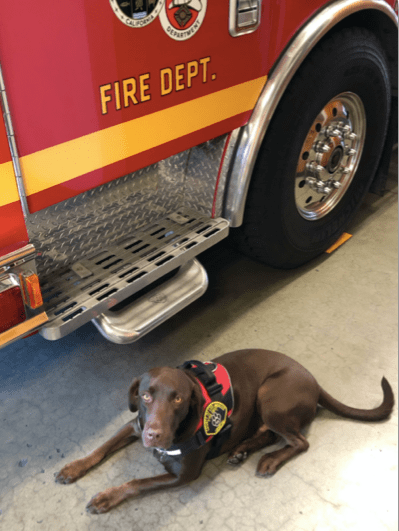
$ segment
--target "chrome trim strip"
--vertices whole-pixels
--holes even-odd
[[[40,329],[48,320],[46,313],[47,312],[43,312],[17,325],[10,329],[5,331],[0,334],[0,349],[23,337]]]
[[[214,201],[214,207],[212,213],[212,217],[220,217],[222,213],[226,187],[227,187],[229,171],[233,162],[235,154],[235,149],[238,138],[239,138],[240,128],[235,128],[227,137],[224,152],[224,158],[222,155],[219,179],[215,186]]]
[[[321,38],[338,23],[345,18],[362,10],[372,9],[382,11],[398,26],[398,19],[393,9],[383,0],[339,0],[328,5],[314,16],[297,34],[283,55],[278,61],[263,90],[247,125],[242,128],[241,137],[238,142],[236,156],[232,166],[223,217],[229,220],[232,227],[237,227],[242,225],[247,194],[250,180],[257,155],[265,134],[275,110],[287,86],[305,58]]]
[[[18,265],[28,261],[34,259],[36,255],[36,250],[33,244],[27,244],[27,245],[8,254],[0,257],[0,273],[3,269],[5,270],[10,267],[14,265]]]
[[[29,211],[26,194],[24,186],[18,152],[16,144],[13,126],[7,98],[2,69],[0,63],[0,103],[2,107],[3,114],[9,146],[11,154],[15,177],[24,217],[27,218],[29,214]]]

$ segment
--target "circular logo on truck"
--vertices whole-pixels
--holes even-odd
[[[128,26],[136,28],[145,26],[151,23],[159,14],[165,0],[110,0],[111,7],[119,20]]]
[[[160,14],[160,20],[163,28],[168,35],[175,40],[182,41],[189,39],[198,31],[204,19],[207,5],[207,0],[165,0],[165,5]]]

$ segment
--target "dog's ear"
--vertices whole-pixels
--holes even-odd
[[[135,378],[130,386],[128,395],[129,407],[130,411],[135,412],[138,410],[139,400],[138,391],[141,378]]]
[[[204,398],[201,391],[199,385],[195,385],[192,391],[189,408],[189,413],[186,419],[190,419],[189,425],[187,427],[188,431],[194,433],[198,424],[198,422],[202,415],[202,411],[204,402]]]
[[[192,392],[190,398],[188,402],[188,411],[186,417],[181,421],[179,426],[176,432],[176,438],[175,442],[178,443],[184,441],[193,436],[196,431],[199,421],[201,417],[204,400],[201,390],[198,384],[193,386]]]
[[[190,408],[198,418],[202,413],[203,402],[204,404],[204,398],[200,389],[199,385],[195,385],[193,389],[190,401]]]

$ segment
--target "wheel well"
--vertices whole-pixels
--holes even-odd
[[[390,81],[392,89],[392,113],[383,158],[388,164],[397,128],[395,124],[397,103],[397,19],[392,9],[387,3],[374,0],[369,3],[376,6],[372,8],[362,9],[364,3],[360,0],[353,0],[353,5],[344,0],[335,0],[319,11],[295,34],[269,72],[268,80],[259,98],[248,124],[242,127],[234,148],[236,153],[229,171],[229,183],[227,187],[224,211],[224,215],[230,222],[232,227],[238,227],[242,224],[247,194],[252,173],[259,150],[270,123],[283,95],[308,54],[323,41],[344,28],[358,27],[367,29],[375,34],[385,51],[390,72]],[[374,191],[380,192],[383,188],[383,181]]]

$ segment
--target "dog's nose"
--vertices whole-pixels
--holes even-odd
[[[147,432],[147,436],[150,440],[155,441],[159,440],[161,436],[162,433],[160,429],[152,428],[148,428]]]

